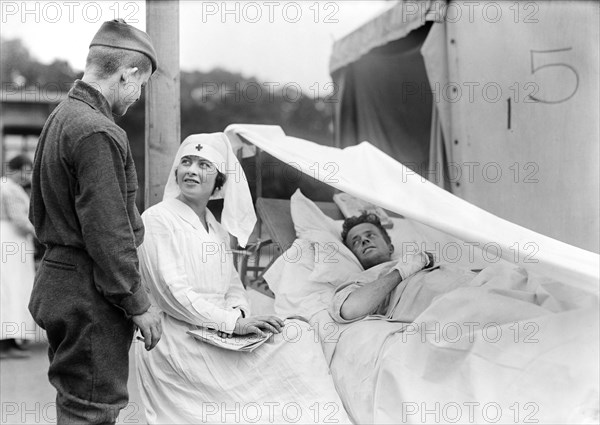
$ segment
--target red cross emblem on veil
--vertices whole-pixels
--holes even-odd
[[[201,144],[199,144],[195,147],[196,149],[196,150],[200,151],[203,147]]]

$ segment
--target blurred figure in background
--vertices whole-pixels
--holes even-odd
[[[35,335],[35,325],[27,307],[35,276],[34,247],[33,239],[34,231],[33,225],[28,221],[29,197],[24,188],[30,185],[31,178],[32,162],[26,155],[18,155],[9,161],[0,182],[0,230],[1,252],[0,285],[1,289],[0,300],[0,322],[1,326],[0,359],[28,357],[28,353],[16,341]]]
[[[18,178],[17,182],[25,191],[29,198],[31,195],[31,188],[32,184],[31,180],[32,166],[32,161],[27,155],[17,155],[8,163],[8,167],[12,170],[13,173],[19,173],[18,169],[23,171],[22,175]],[[45,251],[45,246],[39,242],[38,238],[33,234],[34,253],[34,257],[36,269]]]

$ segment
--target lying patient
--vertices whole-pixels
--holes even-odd
[[[342,241],[355,255],[365,270],[362,274],[339,286],[334,295],[330,309],[331,316],[339,323],[350,323],[361,319],[369,315],[380,315],[392,319],[410,322],[423,310],[427,307],[434,297],[457,287],[472,279],[476,275],[469,271],[447,266],[434,267],[433,255],[427,252],[403,253],[398,261],[392,259],[395,249],[387,232],[376,215],[364,213],[360,216],[347,218],[343,224]]]
[[[520,422],[555,423],[598,422],[598,345],[589,336],[597,334],[597,297],[508,263],[492,264],[476,274],[467,269],[446,265],[433,267],[425,254],[404,255],[401,260],[392,260],[394,248],[375,215],[363,215],[345,220],[342,239],[359,260],[365,270],[337,288],[329,308],[330,315],[339,323],[355,323],[340,325],[334,348],[330,346],[332,375],[349,414],[356,423],[491,423],[487,407],[494,406],[494,423]],[[514,406],[520,406],[522,414],[518,419],[514,413]],[[456,409],[452,414],[445,410],[449,405]]]

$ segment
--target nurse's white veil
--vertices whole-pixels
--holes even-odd
[[[239,162],[232,149],[230,141],[224,133],[213,133],[211,134],[202,134],[190,135],[182,142],[176,155],[164,191],[163,200],[177,197],[180,193],[175,177],[175,171],[183,156],[190,155],[199,156],[213,162],[218,170],[227,176],[224,186],[213,194],[210,199],[225,199],[221,219],[221,224],[227,231],[238,239],[238,243],[242,246],[246,245],[256,223],[256,217],[250,192],[245,174]]]

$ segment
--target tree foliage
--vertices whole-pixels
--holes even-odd
[[[328,145],[333,143],[332,121],[333,117],[333,104],[326,99],[314,99],[308,94],[292,89],[298,86],[292,82],[278,84],[262,82],[252,77],[248,77],[222,69],[215,69],[209,72],[182,71],[180,76],[181,110],[181,133],[182,139],[191,134],[223,131],[229,124],[236,123],[280,125],[287,134]],[[83,72],[74,70],[67,61],[56,60],[50,64],[43,64],[33,57],[20,39],[2,40],[0,46],[0,77],[2,83],[15,84],[23,88],[35,86],[58,88],[67,92],[74,80],[81,77]],[[330,200],[332,191],[329,187],[297,172],[267,154],[265,160],[267,166],[262,170],[263,186],[263,196],[288,198],[298,186],[315,199]],[[120,119],[118,123],[128,134],[136,163],[140,184],[140,193],[143,195],[145,110],[143,99],[132,107],[124,118]],[[254,194],[255,169],[253,159],[243,161]],[[282,87],[293,88],[286,91]]]
[[[49,64],[42,64],[30,55],[29,51],[20,39],[2,39],[0,42],[0,74],[2,79],[2,83],[11,83],[23,88],[28,88],[36,86],[42,86],[47,89],[61,90],[65,91],[68,90],[74,79],[78,78],[83,74],[72,69],[69,63],[63,60],[56,60]]]

